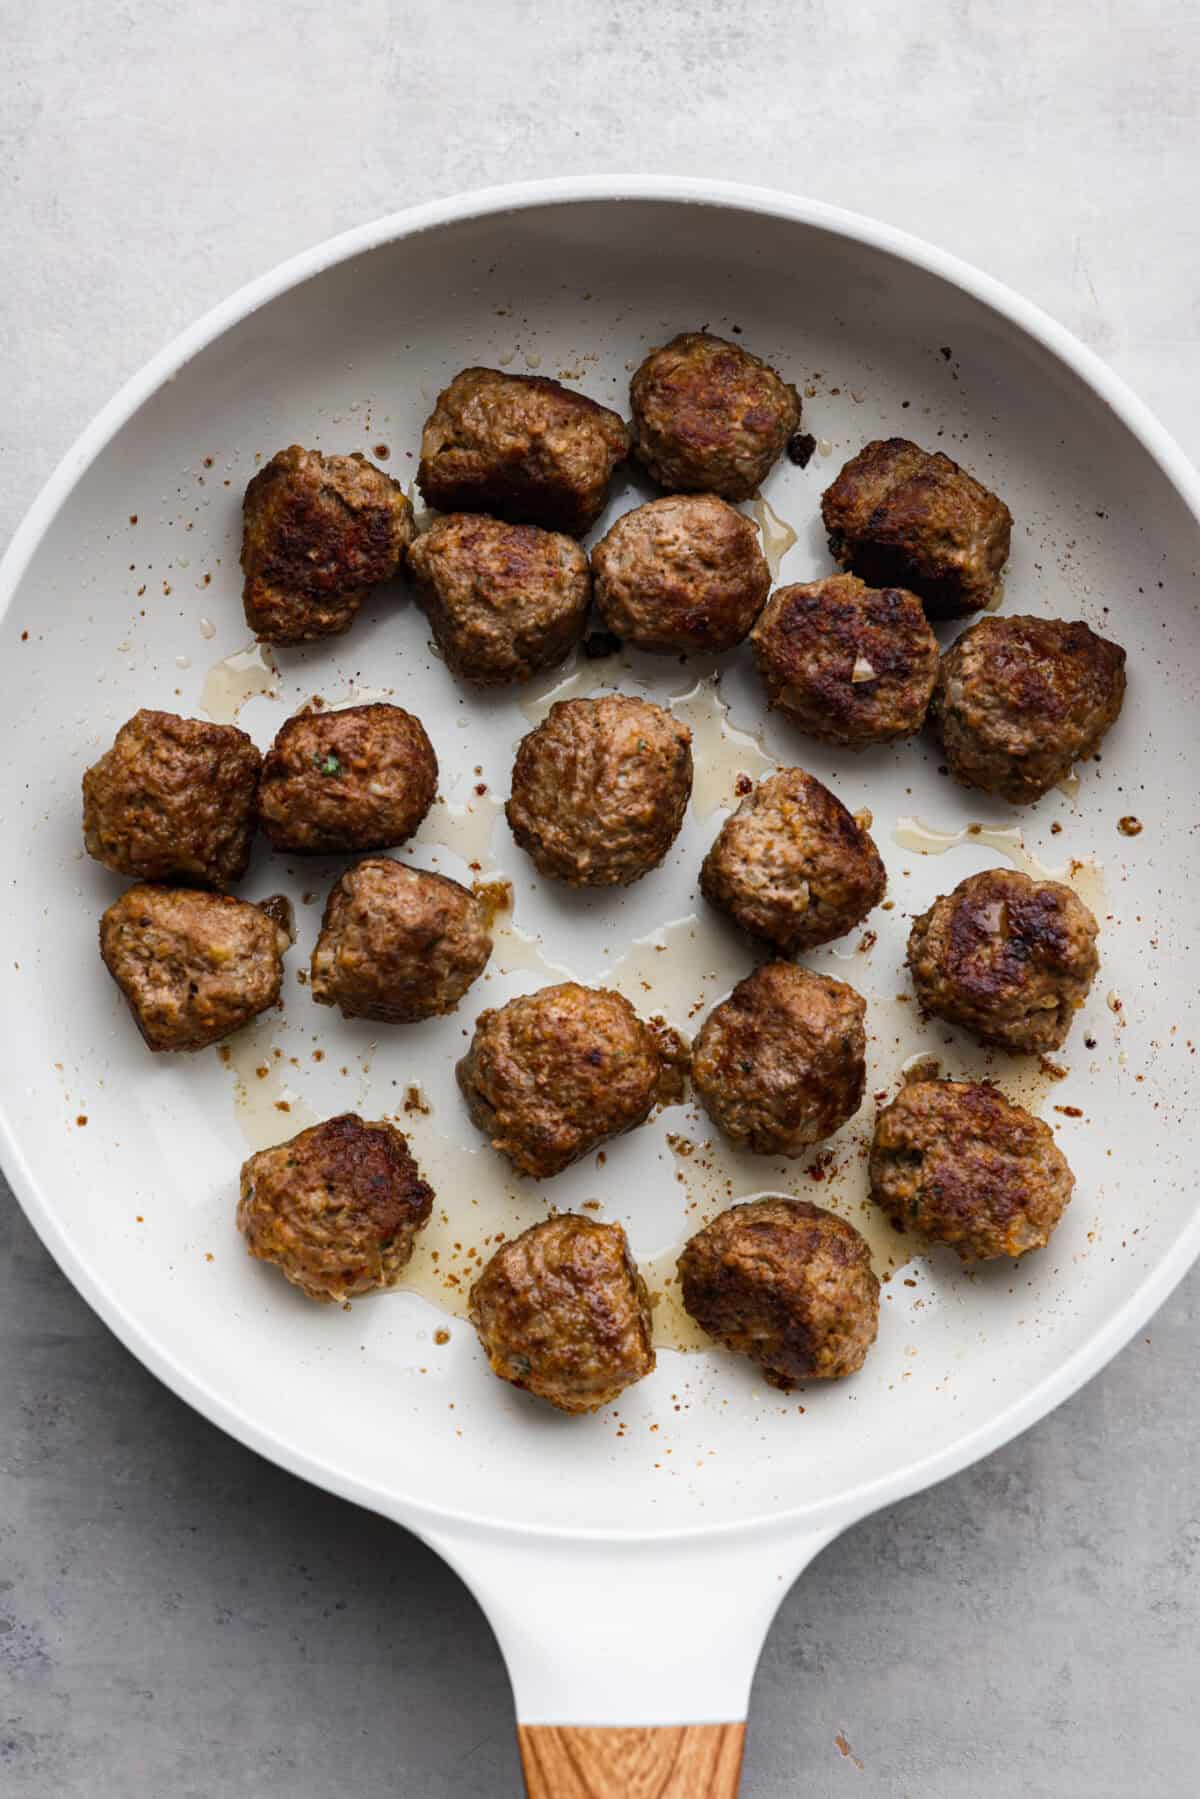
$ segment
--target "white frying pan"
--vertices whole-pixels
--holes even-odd
[[[289,1469],[411,1527],[457,1567],[484,1605],[507,1658],[523,1727],[523,1741],[531,1792],[732,1794],[751,1674],[774,1607],[811,1556],[849,1523],[989,1452],[1071,1393],[1146,1321],[1200,1247],[1191,1045],[1200,1038],[1193,951],[1200,877],[1192,804],[1200,619],[1195,606],[1200,484],[1164,431],[1098,361],[1050,320],[994,282],[889,228],[784,195],[693,180],[571,178],[423,206],[320,247],[250,286],[182,336],[114,399],[61,464],[18,533],[2,569],[3,847],[9,897],[0,980],[3,1162],[35,1228],[71,1279],[134,1353],[210,1419]],[[98,960],[95,920],[121,884],[81,855],[78,778],[137,705],[226,715],[257,679],[222,661],[245,647],[237,563],[240,494],[258,459],[290,442],[387,455],[406,479],[433,394],[463,364],[537,368],[624,408],[627,373],[653,342],[698,325],[733,334],[807,387],[813,463],[776,469],[765,497],[797,535],[781,572],[802,580],[828,568],[816,502],[839,464],[871,436],[899,433],[950,452],[1006,497],[1017,520],[1004,609],[1084,618],[1128,647],[1131,689],[1123,717],[1078,783],[1019,814],[971,797],[940,775],[927,745],[836,757],[766,722],[745,653],[726,659],[720,692],[744,738],[723,736],[713,690],[670,659],[580,663],[576,692],[607,682],[678,702],[697,730],[698,801],[665,868],[622,895],[579,896],[538,886],[495,813],[531,696],[465,694],[430,653],[422,620],[402,591],[379,596],[346,639],[280,656],[240,715],[260,745],[314,691],[335,703],[384,689],[423,716],[440,755],[444,796],[411,855],[462,876],[471,862],[514,881],[518,934],[502,929],[492,972],[451,1019],[410,1028],[347,1025],[313,1006],[300,982],[334,863],[288,865],[261,852],[243,891],[291,893],[299,922],[282,1012],[242,1035],[231,1057],[150,1057]],[[973,869],[1016,855],[1068,871],[1102,918],[1103,972],[1060,1060],[1064,1079],[1018,1060],[990,1071],[1051,1121],[1078,1177],[1077,1195],[1050,1249],[975,1277],[881,1228],[866,1214],[861,1157],[872,1101],[817,1171],[724,1156],[691,1110],[673,1110],[547,1187],[507,1194],[503,1169],[465,1123],[450,1071],[479,1008],[569,970],[585,979],[616,978],[643,1006],[685,1023],[750,968],[751,951],[699,907],[694,878],[738,771],[758,774],[769,758],[803,763],[872,815],[895,907],[814,961],[854,980],[870,1001],[873,1091],[890,1090],[915,1052],[931,1051],[949,1074],[990,1067],[960,1036],[916,1019],[901,966],[909,916]],[[879,1344],[853,1382],[782,1398],[726,1354],[661,1352],[657,1372],[598,1418],[570,1420],[506,1388],[487,1374],[469,1328],[429,1300],[494,1230],[591,1201],[624,1224],[655,1285],[687,1233],[731,1197],[773,1188],[822,1198],[867,1229],[886,1285]],[[438,1189],[440,1262],[414,1265],[415,1291],[320,1309],[243,1254],[233,1223],[237,1168],[249,1145],[284,1138],[314,1115],[401,1111],[410,1086],[414,1148]],[[924,856],[971,821],[1009,829]],[[626,479],[613,509],[642,497]]]

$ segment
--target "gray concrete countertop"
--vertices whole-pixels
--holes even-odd
[[[1190,0],[1147,0],[1128,8],[1030,0],[748,1],[738,9],[696,0],[402,3],[235,0],[56,0],[6,9],[0,145],[6,205],[0,372],[7,422],[0,454],[0,535],[7,536],[64,449],[119,382],[200,311],[304,244],[419,199],[501,180],[583,170],[706,172],[791,188],[877,215],[953,249],[1037,300],[1110,361],[1200,458],[1200,210],[1196,203],[1200,20]],[[6,1194],[0,1194],[0,1791],[14,1799],[466,1799],[519,1794],[507,1679],[486,1624],[457,1579],[414,1539],[273,1469],[193,1415],[131,1360],[65,1283]],[[1200,1343],[1200,1283],[1192,1276],[1143,1335],[1077,1398],[985,1464],[856,1528],[824,1553],[783,1605],[758,1672],[744,1785],[746,1799],[862,1794],[901,1799],[1173,1799],[1194,1793],[1200,1740],[1200,1506],[1191,1384]]]

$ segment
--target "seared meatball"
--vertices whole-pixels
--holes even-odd
[[[412,1255],[415,1237],[431,1215],[434,1193],[421,1176],[402,1133],[386,1122],[365,1122],[353,1113],[330,1118],[279,1145],[254,1154],[242,1165],[237,1222],[251,1255],[277,1265],[289,1281],[317,1301],[344,1301],[369,1291],[394,1287]]]
[[[752,498],[800,424],[801,402],[798,391],[765,362],[741,347],[703,332],[684,332],[648,355],[632,377],[633,454],[655,481],[670,491],[715,493],[730,501]]]
[[[642,1124],[657,1100],[664,1071],[658,1039],[621,994],[565,982],[516,998],[479,1016],[469,1050],[457,1065],[457,1077],[474,1123],[521,1173],[543,1178],[553,1176],[608,1139]]]
[[[1012,803],[1034,802],[1067,776],[1076,762],[1090,757],[1120,712],[1125,690],[1125,650],[1093,633],[1085,623],[1011,615],[982,620],[963,633],[943,657],[929,718],[952,775],[964,785],[1001,795]]]
[[[343,1015],[392,1022],[414,1021],[450,1012],[487,963],[492,947],[483,906],[474,894],[449,877],[408,867],[388,858],[375,857],[362,860],[344,873],[331,890],[311,962],[310,989],[316,1003],[340,1007]]]
[[[415,833],[435,798],[438,773],[436,756],[421,721],[398,706],[377,703],[330,711],[305,711],[284,722],[264,760],[259,801],[261,827],[276,849],[303,854],[370,850],[400,845]]]
[[[648,1297],[620,1226],[565,1213],[536,1225],[498,1249],[471,1289],[469,1315],[495,1375],[569,1413],[591,1413],[614,1401],[622,1391],[655,1368]]]
[[[691,1072],[694,1085],[708,1115],[735,1144],[757,1153],[794,1157],[833,1134],[860,1108],[865,1082],[865,1002],[851,986],[784,961],[761,965],[708,1015],[693,1045]]]
[[[267,910],[232,897],[189,888],[139,885],[127,889],[101,916],[99,949],[106,966],[125,996],[142,1036],[152,1050],[200,1050],[236,1031],[278,1000],[282,982],[282,957],[290,941],[288,933]]]
[[[938,646],[918,598],[901,588],[871,589],[851,574],[778,589],[771,597],[751,636],[756,664],[771,706],[779,707],[808,737],[855,748],[914,735],[924,722],[938,670]]]
[[[142,709],[121,727],[112,746],[83,776],[83,829],[87,853],[116,873],[146,880],[173,880],[223,888],[237,882],[246,872],[255,825],[255,803],[262,757],[250,738],[238,728]]]
[[[483,511],[514,522],[534,524],[579,535],[589,529],[604,508],[613,469],[628,456],[628,433],[620,416],[587,397],[545,377],[514,375],[474,366],[459,373],[439,397],[423,431],[417,484],[428,504],[442,511]]]
[[[659,706],[635,697],[614,694],[597,700],[583,699],[554,703],[546,719],[519,743],[505,815],[515,838],[542,874],[575,885],[605,886],[630,884],[661,863],[679,831],[691,791],[693,774],[690,731]]]
[[[884,896],[886,881],[885,869],[869,834],[822,783],[796,767],[764,778],[722,827],[701,868],[700,887],[706,899],[728,912],[743,929],[789,953],[827,943],[849,932]]]
[[[592,587],[586,554],[568,535],[469,513],[456,513],[439,519],[412,545],[408,566],[417,583],[419,598],[448,668],[480,686],[517,682],[562,660],[583,633]]]
[[[728,1349],[745,1354],[761,1365],[769,1383],[785,1391],[802,1381],[840,1378],[859,1371],[878,1330],[879,1283],[871,1268],[868,1246],[857,1230],[837,1215],[801,1199],[770,1197],[732,1206],[687,1242],[678,1262],[685,1308],[702,1328]]]
[[[954,1247],[965,1261],[1020,1256],[1047,1243],[1070,1198],[1075,1180],[1047,1125],[1007,1099],[990,1084],[932,1080],[911,1082],[878,1114],[869,1165],[871,1196],[899,1231],[910,1226],[926,1236]]]
[[[930,454],[906,439],[874,440],[846,464],[822,498],[822,513],[833,558],[874,586],[901,586],[920,596],[930,617],[943,618],[967,615],[990,604],[1009,553],[1012,516],[1002,501],[943,453]]]
[[[260,641],[290,645],[341,633],[349,627],[371,588],[396,576],[413,533],[412,508],[399,483],[359,455],[329,456],[294,445],[274,456],[250,481],[245,494],[242,557],[245,617]]]
[[[1096,919],[1071,888],[1053,881],[1035,881],[1019,871],[994,868],[968,877],[913,922],[906,955],[919,1002],[927,1012],[968,1029],[980,1040],[1016,1052],[1042,1053],[1059,1047],[1066,1039],[1076,1011],[1084,1002],[1099,964]]]
[[[592,551],[596,604],[605,624],[616,636],[644,650],[662,652],[724,652],[743,640],[763,605],[770,587],[770,574],[754,523],[714,494],[670,495],[636,508],[619,518]]]

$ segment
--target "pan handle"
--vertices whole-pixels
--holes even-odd
[[[744,1726],[754,1671],[774,1613],[795,1578],[837,1531],[803,1534],[788,1530],[689,1539],[607,1540],[463,1530],[428,1533],[426,1539],[472,1588],[497,1637],[512,1681],[527,1790],[530,1799],[736,1799]]]
[[[737,1799],[745,1730],[743,1723],[670,1727],[587,1728],[559,1726],[517,1726],[527,1799],[653,1799]]]

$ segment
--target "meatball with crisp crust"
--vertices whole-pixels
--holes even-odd
[[[1070,887],[1050,880],[1035,881],[1019,871],[994,868],[968,877],[913,922],[906,956],[919,1002],[925,1011],[970,1030],[979,1040],[1015,1052],[1039,1054],[1058,1048],[1065,1040],[1076,1012],[1083,1005],[1099,965],[1096,919]]]
[[[358,454],[334,457],[293,445],[275,455],[249,482],[245,496],[242,559],[245,617],[260,641],[288,645],[339,634],[349,627],[371,589],[396,577],[413,534],[412,508],[399,483]]]
[[[458,513],[439,519],[412,546],[408,564],[437,645],[452,672],[481,686],[519,682],[561,661],[582,636],[592,589],[587,557],[573,537],[529,525],[513,524],[478,514]]]
[[[311,962],[310,989],[316,1003],[340,1007],[343,1016],[394,1022],[417,1021],[451,1011],[488,962],[492,946],[483,905],[473,893],[449,877],[412,868],[384,856],[362,860],[344,873],[331,890]]]
[[[566,1213],[545,1220],[499,1248],[477,1280],[470,1293],[469,1315],[495,1375],[568,1413],[590,1413],[606,1405],[655,1368],[648,1297],[621,1227]]]
[[[126,890],[104,913],[100,925],[100,949],[105,965],[122,991],[144,1039],[152,1050],[200,1050],[231,1034],[279,1000],[283,973],[282,958],[290,941],[289,934],[266,907],[198,889],[139,884]]]
[[[759,613],[770,589],[770,573],[754,523],[715,494],[670,495],[636,508],[619,518],[592,551],[596,604],[607,628],[622,640],[652,652],[724,652],[743,640]]]
[[[1125,690],[1125,650],[1092,632],[1085,623],[1021,616],[983,619],[963,633],[943,657],[929,717],[951,775],[966,786],[998,794],[1013,803],[1034,802],[1067,776],[1076,762],[1091,757],[1120,712]]]
[[[250,738],[238,728],[143,708],[121,727],[112,746],[83,776],[83,832],[88,853],[114,872],[142,880],[177,881],[225,889],[246,873],[254,831],[256,797],[262,758]]]
[[[873,441],[848,462],[822,497],[822,514],[834,559],[875,587],[900,586],[918,595],[931,619],[962,616],[990,605],[1009,552],[1012,518],[1005,503],[943,453],[932,454],[903,438]]]
[[[872,1270],[867,1243],[852,1225],[831,1212],[798,1198],[769,1197],[730,1207],[688,1241],[678,1261],[684,1305],[691,1317],[725,1347],[757,1361],[771,1385],[786,1391],[802,1381],[844,1378],[860,1370],[878,1331],[879,1282]]]
[[[865,1002],[851,986],[784,961],[761,965],[709,1013],[694,1043],[691,1068],[693,1083],[707,1113],[732,1142],[755,1153],[797,1157],[838,1130],[860,1108],[865,1084]]]
[[[343,1302],[370,1291],[395,1286],[413,1253],[415,1238],[430,1216],[435,1194],[422,1178],[403,1134],[387,1122],[366,1122],[353,1113],[330,1118],[285,1142],[252,1155],[242,1166],[237,1222],[251,1256],[276,1264],[289,1281],[314,1300]]]
[[[798,391],[763,360],[737,345],[703,332],[684,332],[648,355],[632,377],[633,454],[655,481],[669,491],[710,493],[732,501],[752,498],[800,424],[801,402]]]
[[[917,597],[900,588],[872,589],[851,574],[778,589],[769,600],[751,636],[756,664],[771,706],[779,708],[805,734],[820,741],[856,748],[910,736],[921,730],[938,672],[938,645]]]
[[[405,842],[418,828],[436,796],[438,766],[434,751],[420,720],[396,705],[377,703],[328,711],[306,710],[284,722],[264,760],[259,798],[260,824],[276,850],[321,854],[393,847]]]
[[[619,695],[554,703],[546,719],[520,741],[516,755],[506,816],[514,837],[543,875],[577,886],[628,885],[662,862],[680,829],[692,787],[691,732],[664,709],[641,698]]]
[[[1075,1179],[1048,1126],[988,1084],[934,1080],[910,1082],[878,1115],[869,1162],[870,1195],[898,1230],[909,1228],[954,1248],[965,1261],[1019,1256],[1046,1245],[1070,1198]]]
[[[743,929],[789,953],[827,943],[849,932],[884,897],[886,872],[870,835],[822,783],[796,767],[765,777],[725,822],[702,864],[700,886],[705,898],[730,914]]]
[[[474,366],[460,372],[440,395],[423,431],[417,483],[428,505],[445,512],[475,511],[580,536],[594,524],[606,502],[612,472],[628,455],[629,435],[619,414],[545,376],[516,375]]]
[[[540,1178],[553,1176],[610,1138],[642,1124],[658,1100],[666,1071],[659,1040],[620,993],[564,982],[513,999],[480,1015],[468,1053],[457,1064],[457,1077],[473,1122],[521,1173]]]

